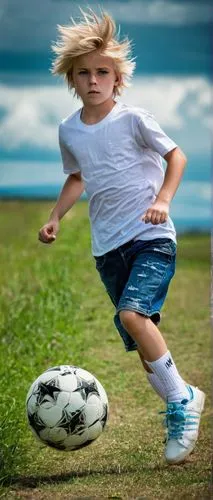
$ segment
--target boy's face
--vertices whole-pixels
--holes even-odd
[[[118,85],[119,79],[116,74],[113,60],[109,57],[100,55],[97,50],[92,52],[78,57],[75,62],[72,75],[73,83],[76,93],[80,96],[84,104],[87,105],[94,106],[100,104],[113,97],[114,87]]]

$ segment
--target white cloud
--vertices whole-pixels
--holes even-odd
[[[9,151],[26,146],[54,151],[58,151],[58,125],[62,119],[72,113],[81,106],[81,101],[74,97],[67,90],[65,85],[57,86],[42,86],[7,87],[2,85],[0,89],[0,106],[5,113],[0,123],[0,141],[1,147]],[[210,95],[210,84],[207,79],[199,77],[190,78],[154,77],[135,77],[132,86],[125,91],[121,101],[137,106],[141,106],[153,112],[160,124],[168,132],[182,134],[193,149],[202,150],[207,145],[207,129],[210,125],[211,120]],[[193,120],[193,127],[188,126],[188,120]],[[195,135],[200,137],[195,145]]]
[[[70,95],[64,87],[54,87],[50,86],[38,87],[28,87],[8,88],[3,85],[0,89],[0,106],[7,112],[0,124],[0,144],[6,149],[11,150],[25,145],[52,150],[58,150],[58,130],[57,125],[62,118],[70,114],[79,107],[79,102]]]
[[[129,104],[137,105],[146,108],[152,112],[163,126],[168,127],[180,128],[183,124],[183,120],[179,112],[179,106],[185,97],[190,85],[191,78],[188,80],[183,78],[159,77],[136,77],[132,86],[124,91],[124,101]]]

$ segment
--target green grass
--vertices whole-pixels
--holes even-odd
[[[90,236],[86,202],[79,203],[64,219],[56,242],[50,246],[43,245],[37,241],[38,228],[46,221],[52,203],[0,202],[0,274],[1,278],[0,319],[1,342],[0,361],[0,380],[1,392],[0,409],[1,421],[0,438],[1,492],[2,498],[57,499],[87,498],[142,499],[196,498],[201,499],[210,498],[210,416],[211,406],[210,395],[211,363],[209,297],[210,277],[210,239],[208,235],[187,235],[179,238],[177,271],[163,310],[161,329],[172,352],[182,376],[193,384],[198,384],[208,395],[198,445],[186,463],[180,466],[167,466],[163,460],[163,432],[158,411],[163,409],[163,405],[148,384],[136,353],[126,354],[113,323],[113,308],[98,277],[90,250]],[[40,445],[31,434],[25,418],[25,400],[27,391],[33,380],[47,368],[58,364],[70,364],[79,365],[95,374],[107,391],[110,404],[110,417],[106,430],[100,438],[88,448],[72,453],[58,452]]]

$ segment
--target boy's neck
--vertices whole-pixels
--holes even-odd
[[[81,120],[86,124],[95,124],[102,120],[112,110],[116,103],[116,101],[112,100],[110,100],[95,106],[94,105],[92,106],[84,105],[81,112]]]

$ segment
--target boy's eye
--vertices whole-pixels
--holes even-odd
[[[101,74],[108,74],[108,71],[106,70],[98,70],[98,73]],[[88,71],[86,70],[80,70],[78,74],[88,74]]]

